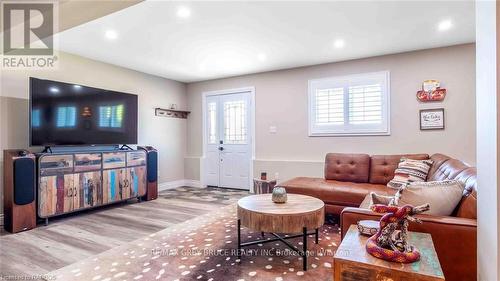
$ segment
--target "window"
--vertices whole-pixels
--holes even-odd
[[[217,115],[217,105],[215,102],[212,102],[208,103],[208,113],[209,117],[208,119],[209,123],[208,126],[209,130],[208,135],[208,143],[211,144],[216,144],[217,142],[217,119],[216,121]]]
[[[245,113],[246,115],[246,105],[244,100],[240,100],[236,101],[230,101],[224,102],[224,144],[246,144],[247,133],[246,122]]]
[[[125,105],[121,104],[120,105],[104,106],[100,106],[99,109],[99,127],[104,128],[121,128],[122,126],[123,117],[124,111],[124,106]]]
[[[58,107],[57,110],[57,115],[56,126],[59,128],[64,128],[75,127],[76,123],[76,107],[72,106],[70,107]]]
[[[318,136],[369,135],[390,135],[390,120],[389,108],[390,110],[389,71],[379,72],[327,78],[309,81],[309,136]]]

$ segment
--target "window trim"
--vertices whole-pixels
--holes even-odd
[[[334,136],[387,136],[391,134],[390,127],[391,129],[391,117],[390,110],[391,106],[390,99],[391,95],[390,86],[390,71],[379,71],[377,72],[372,72],[355,74],[340,76],[335,76],[308,80],[308,136],[311,137]],[[370,131],[354,130],[348,130],[344,132],[337,132],[329,131],[322,132],[316,129],[315,128],[315,110],[313,106],[315,103],[315,89],[314,84],[321,83],[328,83],[337,84],[343,80],[347,80],[351,81],[368,78],[370,76],[383,76],[386,86],[386,94],[381,97],[387,101],[382,103],[382,107],[385,108],[385,115],[383,111],[383,116],[386,120],[387,128],[382,130],[376,130],[370,129]],[[348,107],[348,103],[344,99],[344,108]],[[341,125],[342,129],[347,126]]]

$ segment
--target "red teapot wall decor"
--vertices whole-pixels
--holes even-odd
[[[416,97],[417,95],[417,99],[421,102],[424,102],[441,101],[445,99],[446,93],[446,89],[442,88],[440,88],[440,82],[437,80],[424,80],[422,90],[418,91]]]

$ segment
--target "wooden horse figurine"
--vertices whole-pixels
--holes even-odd
[[[377,233],[368,239],[366,246],[367,252],[378,258],[393,262],[410,263],[420,260],[420,254],[418,250],[408,243],[408,225],[409,221],[420,223],[422,221],[412,216],[426,211],[430,209],[430,204],[425,204],[420,206],[414,207],[410,205],[405,205],[401,207],[395,206],[389,206],[376,204],[371,206],[371,210],[378,213],[385,213],[380,222],[380,227]]]

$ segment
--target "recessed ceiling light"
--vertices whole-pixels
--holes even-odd
[[[177,16],[181,18],[186,18],[190,17],[191,13],[190,9],[184,6],[180,6],[179,8],[178,6],[177,12]]]
[[[445,20],[441,21],[438,25],[438,30],[441,31],[445,31],[450,29],[453,25],[451,20]]]
[[[263,53],[259,53],[261,54],[258,54],[258,58],[260,61],[264,61],[267,60],[267,55]]]
[[[105,37],[108,39],[113,40],[117,38],[118,36],[117,32],[114,30],[107,30],[105,33]]]
[[[53,86],[49,88],[49,91],[53,93],[59,93],[59,88]]]
[[[336,39],[333,44],[334,47],[337,48],[343,48],[345,44],[345,41],[342,39]]]

